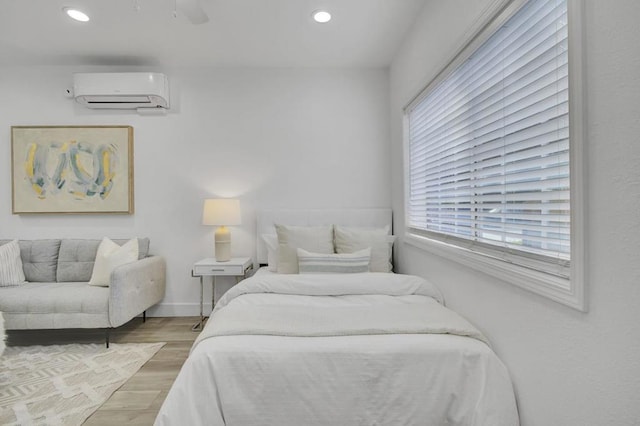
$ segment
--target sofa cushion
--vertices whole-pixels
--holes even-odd
[[[8,329],[15,328],[47,328],[90,327],[94,326],[101,327],[109,326],[108,317],[109,289],[90,286],[85,282],[54,283],[32,283],[28,282],[18,287],[5,287],[0,289],[0,311],[4,311]],[[86,326],[82,321],[87,322]]]
[[[19,242],[22,262],[25,279],[30,282],[51,282],[56,280],[56,269],[58,261],[58,257],[61,241],[57,239],[42,239],[40,240],[20,240]],[[0,240],[0,246],[9,242],[12,240]]]
[[[85,239],[65,239],[61,241],[60,249],[60,253],[58,257],[57,282],[88,282],[91,278],[95,259],[101,240]],[[149,249],[149,238],[138,238],[139,252],[139,259],[147,257]],[[117,244],[122,245],[129,240],[124,239],[113,239]]]

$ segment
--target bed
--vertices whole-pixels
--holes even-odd
[[[232,288],[220,299],[171,389],[156,419],[156,425],[420,425],[469,425],[514,426],[519,424],[513,388],[507,370],[478,330],[461,316],[443,306],[442,294],[436,286],[421,277],[386,272],[304,273],[302,256],[299,273],[286,274],[271,272],[267,266]],[[291,223],[305,226],[328,223],[376,227],[391,226],[391,211],[383,210],[322,212],[276,211],[262,212],[258,218],[258,239],[271,232],[275,223]],[[259,243],[258,260],[267,264],[269,250]]]

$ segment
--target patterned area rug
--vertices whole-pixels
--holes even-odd
[[[107,350],[103,344],[82,344],[16,347],[7,347],[4,354],[0,357],[0,425],[80,425],[166,343],[138,343],[112,344]]]

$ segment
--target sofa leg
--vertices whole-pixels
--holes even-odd
[[[143,318],[142,316],[143,320],[143,323],[147,322],[146,321],[146,311],[147,310],[143,311]]]
[[[105,341],[106,347],[108,350],[109,346],[109,339],[110,329],[106,329],[105,332]]]

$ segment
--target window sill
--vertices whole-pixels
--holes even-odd
[[[405,233],[404,239],[405,243],[431,253],[459,263],[542,296],[580,311],[586,311],[583,296],[569,280],[542,272],[509,263],[493,258],[459,247],[439,241],[409,233]]]

